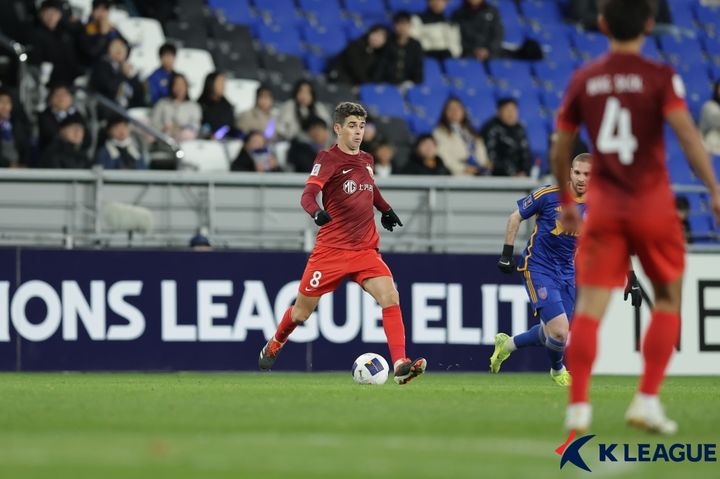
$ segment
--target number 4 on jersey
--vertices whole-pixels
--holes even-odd
[[[630,110],[626,108],[622,108],[619,100],[614,97],[609,97],[606,103],[602,121],[597,140],[597,147],[598,151],[604,154],[617,154],[621,164],[626,165],[630,165],[634,159],[634,155],[638,145],[636,137],[632,133],[632,123]]]

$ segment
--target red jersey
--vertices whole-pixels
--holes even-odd
[[[674,204],[666,162],[663,124],[665,116],[671,111],[680,108],[687,108],[684,98],[684,87],[681,79],[670,66],[651,61],[634,54],[611,52],[576,71],[571,80],[558,114],[557,125],[559,130],[574,132],[584,123],[590,135],[594,157],[592,176],[588,191],[588,208],[591,212],[596,208],[613,215],[632,214],[666,208],[673,212]]]
[[[325,209],[333,220],[321,227],[317,236],[316,245],[351,250],[368,249],[377,249],[379,245],[379,237],[375,223],[374,210],[374,195],[375,185],[373,172],[374,160],[371,155],[363,151],[356,155],[346,154],[335,145],[329,149],[320,152],[316,158],[310,175],[306,183],[319,185],[322,189],[322,201]]]

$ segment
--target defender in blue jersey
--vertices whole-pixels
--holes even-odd
[[[503,251],[498,263],[499,270],[509,274],[516,269],[513,257],[514,242],[522,221],[535,216],[536,223],[524,252],[522,263],[516,270],[522,273],[525,286],[535,314],[541,321],[524,333],[512,337],[500,332],[495,338],[495,349],[490,361],[491,372],[498,373],[501,365],[516,349],[532,346],[545,346],[551,363],[551,377],[558,385],[569,386],[571,378],[563,363],[564,351],[569,329],[569,322],[575,306],[575,269],[574,260],[577,236],[577,232],[564,231],[560,224],[560,187],[548,185],[537,189],[525,198],[518,200],[518,208],[509,217]],[[581,215],[585,212],[584,198],[590,177],[592,155],[585,153],[574,157],[571,167],[570,185]]]

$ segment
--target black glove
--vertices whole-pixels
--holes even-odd
[[[514,246],[512,245],[505,244],[500,258],[499,259],[497,265],[500,271],[507,274],[511,274],[515,271],[516,267],[513,255]]]
[[[396,226],[402,227],[403,225],[401,221],[394,211],[391,209],[381,214],[381,223],[384,228],[389,231],[393,231]]]
[[[331,216],[325,210],[321,209],[320,209],[314,213],[313,219],[318,226],[322,226],[326,224],[332,220]]]
[[[631,303],[633,307],[639,308],[642,304],[643,299],[642,296],[639,282],[633,270],[629,270],[627,274],[627,281],[626,286],[624,292],[624,300],[627,300],[629,295],[631,298]]]

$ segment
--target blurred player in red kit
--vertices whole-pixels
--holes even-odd
[[[614,288],[623,286],[630,255],[636,254],[652,284],[655,296],[654,308],[642,345],[644,368],[638,390],[624,417],[629,425],[661,434],[674,434],[678,425],[666,416],[657,395],[679,334],[681,294],[685,251],[682,227],[676,213],[665,160],[663,121],[667,121],[676,133],[691,166],[708,189],[713,212],[720,221],[720,191],[708,157],[685,103],[683,82],[671,67],[642,58],[640,53],[645,37],[654,27],[651,0],[603,0],[598,24],[610,40],[610,52],[576,71],[568,87],[557,118],[557,138],[551,153],[551,163],[561,189],[568,184],[567,158],[571,157],[571,147],[581,124],[585,124],[593,143],[593,179],[587,194],[587,215],[583,223],[576,259],[578,298],[567,351],[567,363],[573,377],[565,421],[565,429],[585,432],[590,428],[592,416],[588,393],[591,372],[597,349],[597,330]],[[569,191],[562,192],[563,209],[561,220],[565,228],[572,230],[580,226],[580,217]]]
[[[360,150],[365,128],[367,113],[358,103],[344,102],[335,107],[333,128],[337,136],[337,143],[327,150],[321,151],[316,158],[301,199],[302,206],[320,228],[315,246],[304,271],[295,304],[286,311],[274,336],[267,343],[260,353],[259,366],[264,371],[272,367],[288,337],[299,324],[307,320],[318,304],[321,296],[336,289],[344,278],[348,277],[362,286],[382,307],[383,324],[394,369],[394,381],[399,384],[405,384],[425,371],[427,363],[422,357],[411,361],[405,354],[405,335],[398,295],[391,272],[378,253],[379,238],[374,217],[374,207],[382,213],[381,222],[384,228],[390,231],[403,224],[382,196],[375,182],[373,173],[374,159],[370,154]],[[316,197],[321,191],[324,208],[318,205]]]

